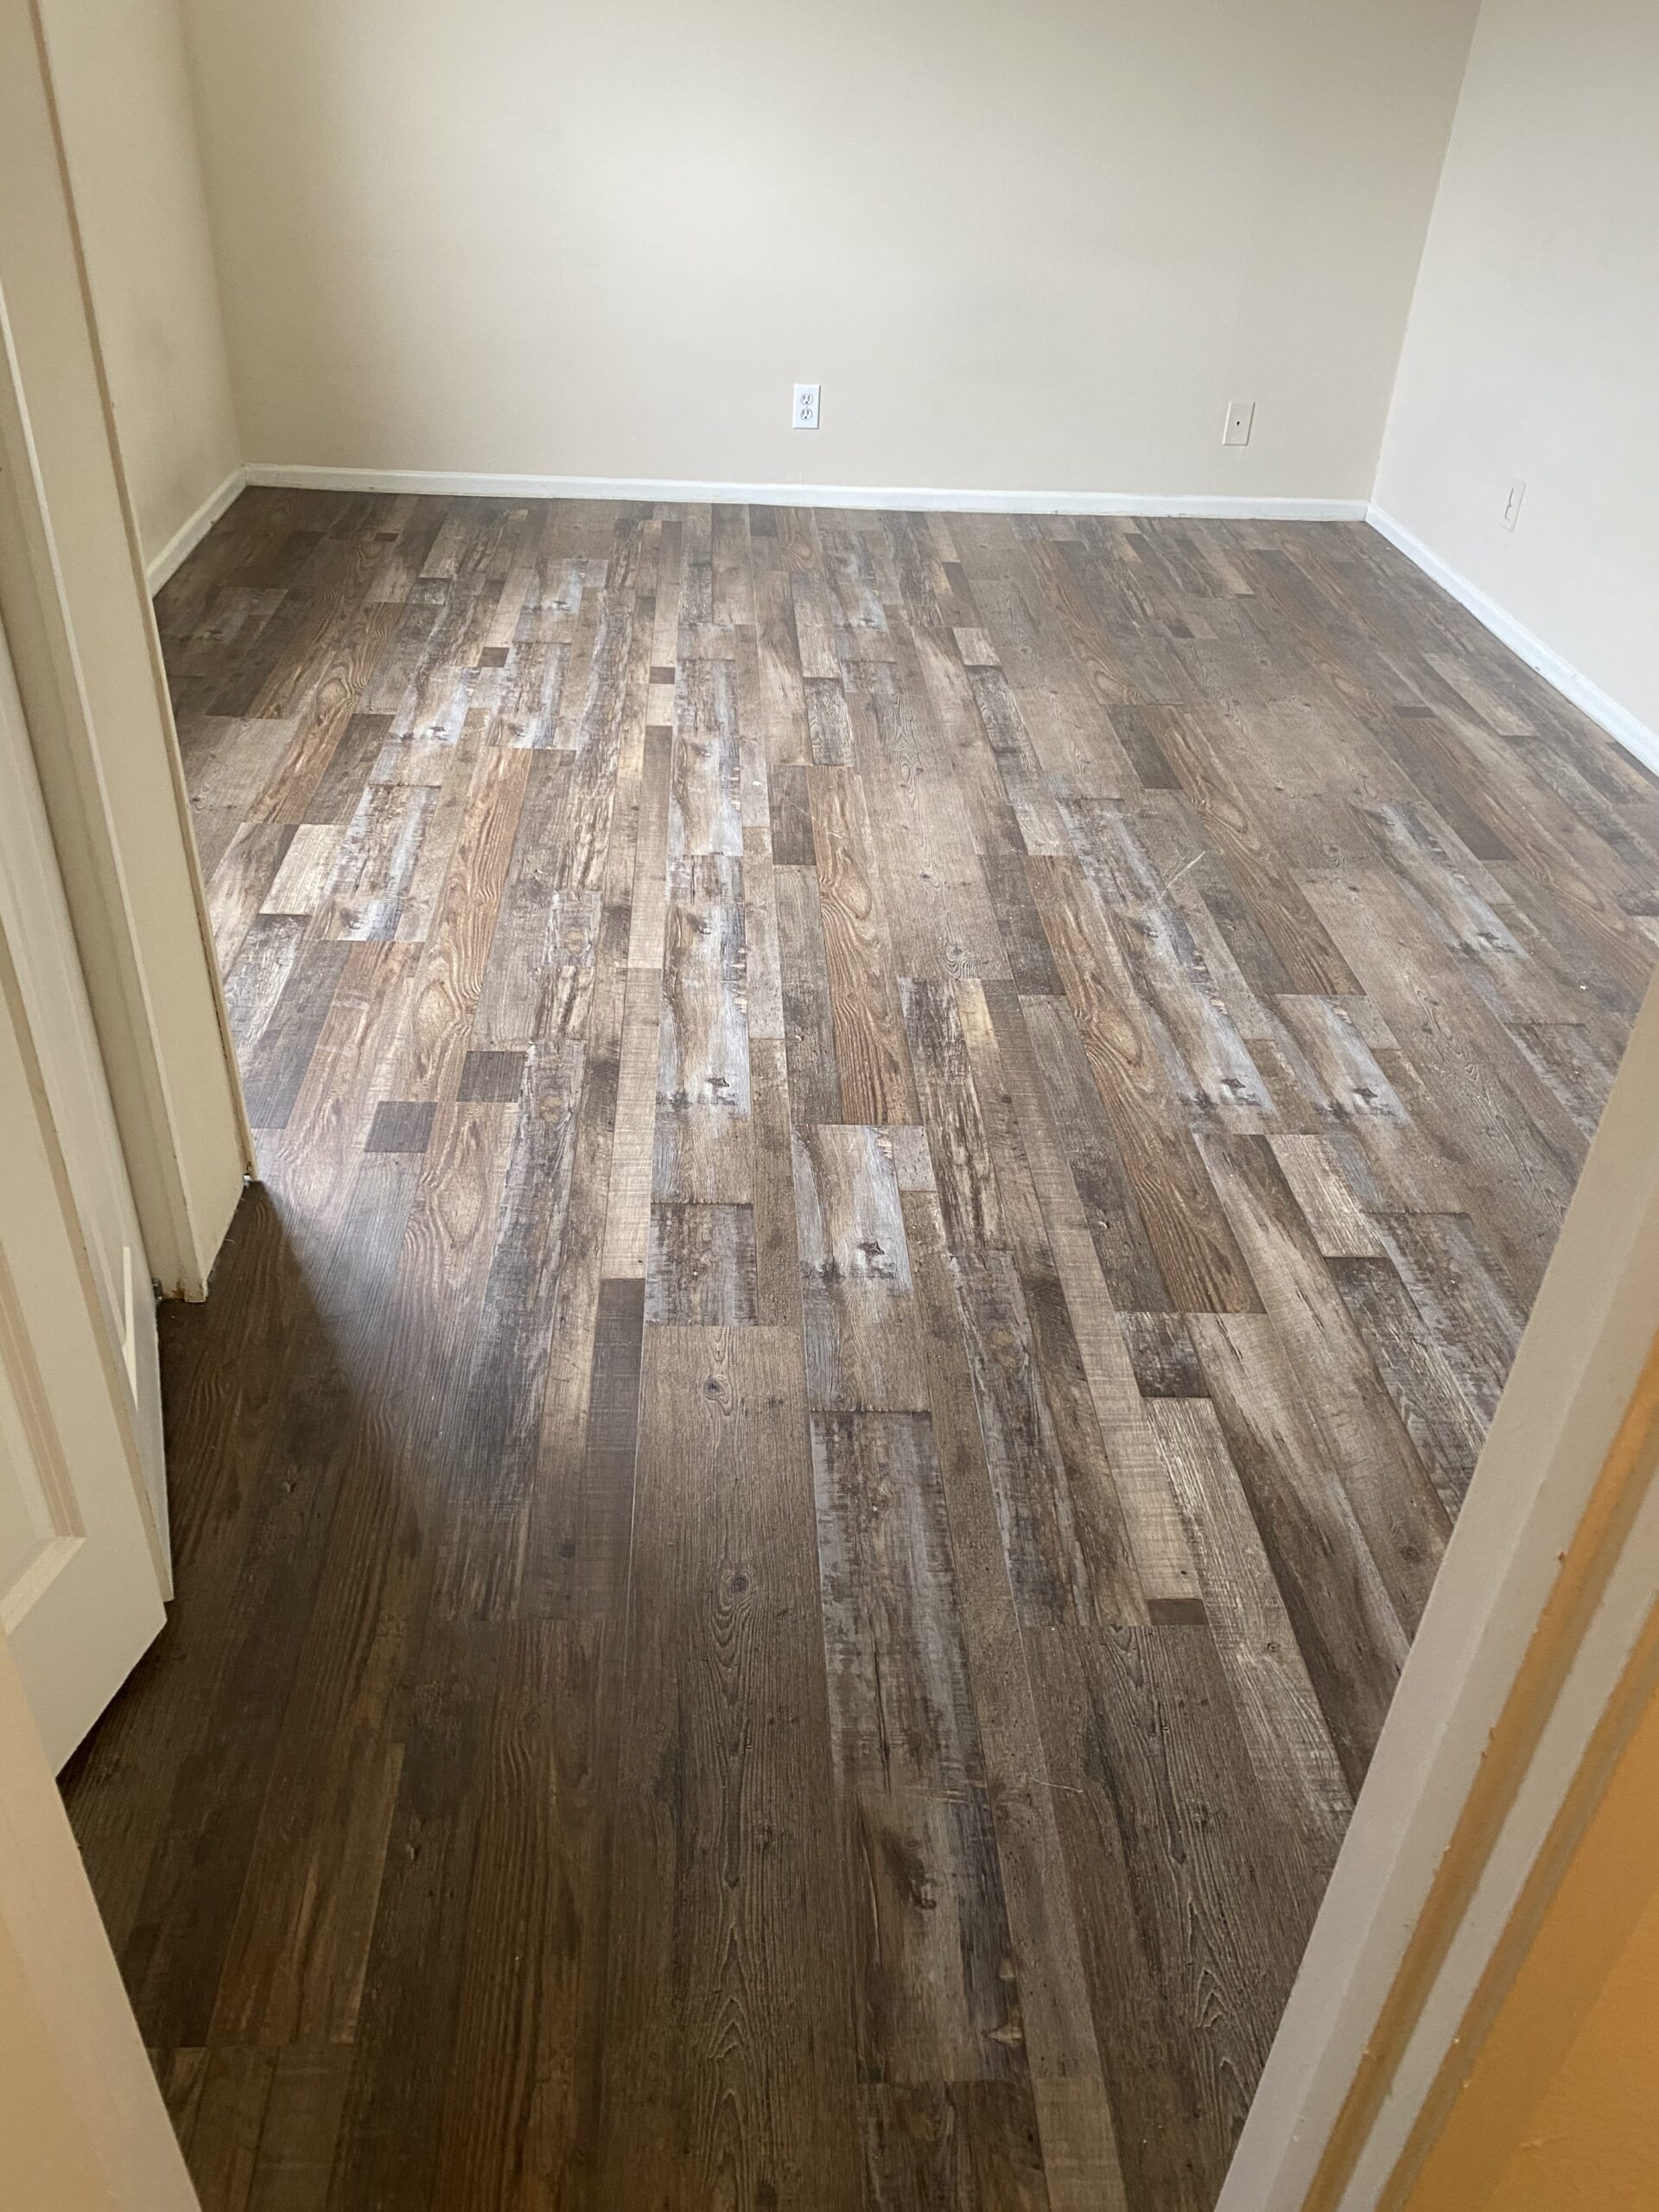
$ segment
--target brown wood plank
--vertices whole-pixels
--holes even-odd
[[[753,1209],[747,1205],[702,1205],[657,1203],[652,1205],[645,1309],[646,1323],[688,1325],[733,1325],[760,1319]]]
[[[861,2081],[1020,2079],[1026,2069],[995,1833],[963,1637],[943,1494],[930,1419],[924,1414],[815,1415],[812,1433],[824,1641],[849,1892],[857,1901],[853,1942]]]
[[[1248,1766],[1209,1629],[1195,1626],[1128,1629],[1085,1641],[1071,1629],[1035,1631],[1027,1640],[1067,1866],[1077,1906],[1100,2048],[1107,2075],[1130,2203],[1209,2212],[1243,2121],[1247,2084],[1259,2074],[1322,1883],[1281,1808]]]
[[[1304,1379],[1318,1378],[1307,1393],[1313,1418],[1328,1439],[1327,1453],[1408,1637],[1414,1632],[1451,1529],[1446,1510],[1351,1322],[1327,1268],[1323,1264],[1263,1138],[1202,1139],[1204,1157],[1240,1236],[1281,1344]]]
[[[751,1196],[750,1087],[746,1000],[746,952],[741,863],[720,855],[700,855],[675,866],[670,889],[662,965],[661,1013],[652,1192],[658,1199],[747,1205]]]
[[[766,1328],[651,1331],[646,1338],[639,1433],[640,1519],[668,1539],[641,1550],[628,1620],[618,1824],[613,1857],[606,2037],[609,2050],[601,2165],[613,2201],[694,2205],[728,2189],[734,2202],[839,2209],[857,2201],[859,2179],[848,1938],[834,1850],[836,1821],[810,1489],[775,1481],[779,1459],[804,1469],[808,1440],[798,1348],[792,1333]],[[720,1907],[684,1916],[675,1905],[689,1888]]]
[[[435,2154],[435,2204],[528,2205],[558,2196],[579,2177],[577,2147],[593,2123],[593,2058],[582,2039],[594,2033],[602,1995],[607,1911],[602,1857],[614,1808],[607,1732],[616,1723],[608,1630],[566,1623],[520,1623],[504,1631],[494,1704],[476,1783],[477,1827],[465,1922],[453,2050]]]
[[[859,2093],[866,2204],[870,2212],[908,2212],[923,2206],[956,2212],[1052,2212],[1034,2101],[1025,2084],[976,2082],[872,2086]]]
[[[842,1121],[842,1109],[821,907],[816,872],[808,869],[779,867],[774,875],[784,1032],[787,1047],[791,1117],[798,1126]]]
[[[874,1130],[851,1124],[828,1124],[795,1132],[793,1159],[808,1395],[812,1411],[925,1410],[927,1404],[899,1194],[892,1160]]]
[[[950,1525],[951,1553],[995,1821],[1027,2053],[1052,2207],[1062,2212],[1105,2206],[1123,2212],[1122,2182],[1054,1813],[982,1430],[976,1415],[942,1223],[931,1192],[913,1192],[902,1201],[921,1317],[935,1445]]]
[[[807,770],[828,982],[843,1111],[849,1120],[874,1124],[904,1122],[914,1119],[916,1107],[906,1042],[888,960],[887,938],[875,885],[870,833],[861,780],[849,769],[816,767]]]
[[[1173,1090],[1156,1061],[1151,1037],[1135,1010],[1135,992],[1079,869],[1064,861],[1032,861],[1033,887],[1089,1065],[1109,1119],[1154,1249],[1177,1306],[1186,1311],[1248,1312],[1258,1306],[1255,1288],[1189,1136],[1174,1117]]]

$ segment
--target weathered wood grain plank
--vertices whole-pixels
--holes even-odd
[[[1109,933],[1077,864],[1060,861],[1032,861],[1033,888],[1092,1075],[1107,1111],[1154,1249],[1177,1306],[1187,1311],[1253,1311],[1259,1305],[1255,1287],[1188,1135],[1175,1117],[1173,1089],[1157,1061],[1152,1039],[1136,1008],[1133,984],[1112,946]]]
[[[815,767],[807,771],[824,941],[824,956],[843,1111],[851,1119],[874,1125],[913,1120],[916,1109],[907,1047],[888,958],[887,934],[875,884],[871,837],[861,780],[851,770]]]
[[[848,1926],[836,1854],[836,1819],[810,1489],[775,1480],[779,1460],[803,1469],[809,1448],[798,1351],[793,1332],[761,1329],[652,1329],[646,1336],[639,1432],[639,1517],[660,1539],[640,1550],[626,1640],[624,1724],[612,1875],[606,2039],[609,2050],[601,2168],[617,2202],[699,2203],[728,2189],[734,2202],[835,2209],[856,2202],[860,2185]],[[713,1907],[686,1915],[677,1902],[692,1895]]]

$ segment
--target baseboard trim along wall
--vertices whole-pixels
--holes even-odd
[[[216,523],[225,514],[250,480],[248,472],[239,467],[233,469],[146,565],[146,585],[153,599]]]
[[[257,463],[246,467],[246,482],[258,486],[525,499],[585,499],[908,511],[1092,515],[1173,518],[1294,521],[1364,520],[1369,512],[1366,500],[1195,494],[1189,496],[1119,493],[693,481],[362,469]]]
[[[1386,512],[1373,504],[1367,517],[1372,527],[1455,600],[1556,690],[1603,728],[1645,767],[1659,775],[1659,732],[1654,731],[1460,574],[1451,568]]]

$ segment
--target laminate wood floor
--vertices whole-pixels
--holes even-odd
[[[208,2211],[1210,2212],[1382,1719],[1659,942],[1659,789],[1367,530],[246,493],[167,588],[160,609],[211,903],[263,1165],[203,1307],[165,1317],[179,1595],[168,1628],[66,1777],[73,1822]]]

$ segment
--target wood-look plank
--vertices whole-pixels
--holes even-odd
[[[927,1414],[816,1414],[812,1426],[818,1554],[833,1751],[840,1790],[849,1891],[857,1900],[854,1946],[860,2079],[871,2082],[1020,2079],[1026,2070],[995,1838],[962,1631],[942,1484]]]
[[[842,1094],[829,989],[823,920],[816,871],[805,868],[778,867],[774,877],[784,1033],[787,1048],[791,1117],[799,1127],[842,1119]]]
[[[1351,1788],[1357,1791],[1382,1725],[1409,1642],[1340,1481],[1329,1442],[1270,1323],[1259,1317],[1194,1317],[1192,1329],[1208,1390],[1294,1630],[1295,1637]]]
[[[874,1129],[850,1124],[827,1124],[797,1131],[792,1142],[809,1405],[816,1412],[925,1410],[927,1403],[900,1198],[892,1159]]]
[[[1151,1423],[1189,1529],[1205,1597],[1206,1617],[1227,1678],[1234,1710],[1249,1743],[1250,1763],[1287,1817],[1294,1821],[1316,1868],[1332,1864],[1353,1802],[1304,1656],[1213,1407],[1205,1399],[1167,1400],[1154,1408]]]
[[[1254,814],[1235,777],[1230,773],[1218,741],[1197,715],[1169,712],[1157,721],[1160,747],[1215,842],[1244,903],[1283,963],[1295,988],[1320,993],[1340,993],[1353,988],[1354,976],[1295,880],[1271,852],[1272,814]]]
[[[467,1924],[467,1911],[483,1798],[484,1759],[499,1675],[501,1637],[499,1624],[438,1624],[421,1639],[411,1661],[397,1798],[388,1843],[326,2212],[430,2199],[457,2025]]]
[[[534,1033],[558,925],[582,909],[556,888],[557,841],[568,798],[570,769],[568,759],[543,750],[531,760],[499,908],[474,1015],[473,1036],[480,1046],[506,1047],[525,1043]],[[451,778],[448,789],[454,792],[458,779]]]
[[[348,948],[343,942],[315,943],[302,945],[267,1020],[264,1020],[243,1073],[249,1121],[256,1130],[280,1129],[287,1122],[298,1096],[345,966]]]
[[[947,2212],[1052,2212],[1034,2101],[1025,2084],[976,2082],[871,2086],[860,2092],[860,2117],[864,2165],[865,2203],[872,2212],[910,2212],[922,2205]]]
[[[935,1447],[949,1522],[952,1560],[995,1828],[1025,2040],[1052,2205],[1058,2212],[1102,2206],[1124,2212],[1122,2179],[1048,1780],[983,1435],[976,1414],[942,1222],[931,1192],[915,1192],[902,1200],[920,1312]]]
[[[1032,861],[1038,903],[1090,1069],[1109,1116],[1149,1236],[1178,1307],[1192,1312],[1255,1310],[1257,1292],[1188,1135],[1173,1115],[1171,1085],[1160,1067],[1129,976],[1111,946],[1109,935],[1077,862]]]
[[[851,1121],[877,1125],[913,1120],[915,1103],[906,1042],[888,960],[887,934],[875,885],[871,836],[861,780],[850,770],[820,766],[807,770],[827,975],[843,1111]]]
[[[1278,1802],[1247,1763],[1210,1630],[1201,1625],[1122,1629],[1087,1642],[1070,1629],[1046,1630],[1028,1640],[1039,1707],[1071,1886],[1077,1903],[1092,2001],[1131,2203],[1208,2212],[1223,2177],[1253,2081],[1261,2069],[1324,1878]]]
[[[381,1426],[356,1420],[345,1431],[340,1503],[330,1525],[316,1601],[289,1698],[268,1798],[219,1979],[213,2013],[216,2035],[226,2041],[349,2040],[354,2027],[400,1773],[401,1635],[413,1629],[430,1568],[414,1540],[417,1501],[396,1480]],[[441,1427],[447,1401],[461,1397],[473,1326],[492,1255],[506,1116],[491,1106],[448,1108],[422,1161],[385,1328],[372,1355],[381,1364],[420,1346],[426,1387],[409,1392],[399,1408],[400,1433],[416,1445]],[[349,1743],[346,1773],[335,1791],[319,1794],[308,1781]],[[373,1602],[341,1603],[338,1593],[367,1589]]]
[[[1285,1135],[1272,1138],[1273,1153],[1321,1255],[1328,1260],[1380,1258],[1383,1251],[1376,1227],[1371,1223],[1344,1176],[1329,1145],[1313,1135]]]
[[[664,1540],[640,1550],[627,1626],[618,1823],[613,1854],[602,2169],[612,2201],[695,2206],[728,2192],[734,2202],[839,2209],[858,2200],[858,2142],[846,1909],[835,1865],[836,1792],[830,1758],[810,1488],[773,1478],[779,1459],[804,1469],[809,1446],[798,1343],[791,1332],[653,1328],[646,1336],[639,1429],[639,1517]]]
[[[608,1905],[602,1859],[612,1816],[610,1730],[615,1722],[610,1664],[613,1631],[591,1624],[526,1621],[503,1631],[494,1702],[474,1789],[477,1826],[465,1916],[453,2050],[435,2149],[434,2204],[526,2206],[559,2197],[581,2180],[578,2145],[594,2125],[592,2057],[582,2040],[594,2034],[602,2000]]]
[[[1408,1637],[1414,1632],[1451,1529],[1445,1509],[1323,1263],[1263,1138],[1200,1139],[1205,1161],[1247,1252],[1281,1345],[1305,1378],[1318,1377],[1318,1388],[1308,1392],[1313,1416],[1328,1440],[1328,1455]]]
[[[305,941],[307,917],[296,914],[259,914],[250,925],[234,960],[224,975],[225,1000],[232,1036],[241,1067],[251,1065],[257,1046],[283,996]]]
[[[646,1323],[688,1325],[735,1325],[760,1319],[753,1210],[751,1205],[658,1203],[652,1205],[645,1307]]]
[[[553,1291],[552,1319],[547,1332],[541,1428],[529,1475],[531,1487],[524,1529],[518,1610],[526,1618],[580,1618],[586,1610],[584,1543],[593,1551],[603,1523],[583,1516],[600,1497],[584,1490],[582,1479],[594,1374],[594,1352],[603,1271],[607,1198],[618,1096],[617,1039],[603,992],[596,1001],[596,1032],[585,1055],[569,1191]],[[620,1023],[621,992],[616,990],[616,1022]]]
[[[747,957],[741,862],[705,854],[676,864],[669,893],[662,974],[659,1059],[654,1120],[653,1195],[661,1199],[746,1205],[751,1196],[750,1085],[746,1003]]]
[[[978,1259],[988,1252],[1012,1250],[1010,1224],[1005,1219],[1001,1194],[976,1092],[956,995],[949,986],[924,979],[906,982],[901,990],[904,1020],[920,1104],[920,1122],[926,1136],[933,1185],[938,1192],[951,1250],[963,1260]]]

